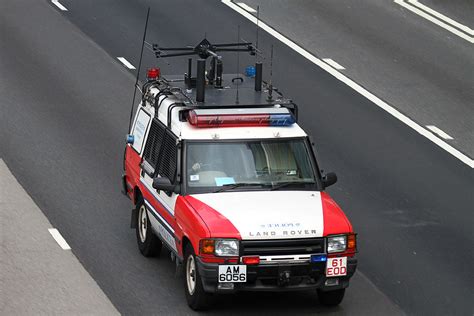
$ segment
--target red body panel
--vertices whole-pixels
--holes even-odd
[[[189,239],[196,253],[198,253],[199,249],[199,243],[200,239],[207,238],[211,237],[209,230],[205,223],[198,212],[188,203],[187,199],[188,197],[179,196],[176,201],[175,208],[175,215],[176,223],[175,233],[177,238],[182,241],[185,235]],[[180,256],[183,256],[182,251],[182,247],[177,248]]]
[[[140,164],[142,159],[138,153],[129,145],[126,146],[125,161],[125,171],[128,190],[128,193],[132,201],[135,203],[134,189],[140,181]]]
[[[186,196],[185,199],[194,209],[204,221],[208,228],[210,233],[210,237],[223,238],[234,238],[241,239],[240,233],[232,223],[225,217],[220,213],[209,206],[191,196]]]
[[[339,206],[332,199],[326,192],[321,192],[322,206],[323,210],[324,226],[323,236],[329,236],[327,235],[338,234],[349,233],[353,232],[352,226],[343,212]]]

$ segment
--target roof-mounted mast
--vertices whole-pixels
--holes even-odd
[[[157,44],[153,44],[153,50],[157,58],[162,58],[182,56],[189,56],[196,55],[200,57],[197,62],[197,74],[194,79],[191,75],[192,61],[191,57],[188,61],[188,72],[185,76],[185,82],[188,89],[190,89],[195,86],[196,88],[196,102],[204,102],[205,96],[205,66],[207,57],[211,57],[210,68],[207,75],[207,78],[210,84],[214,84],[215,88],[222,88],[223,65],[222,58],[217,52],[247,52],[251,55],[256,55],[256,49],[250,42],[215,44],[211,44],[207,39],[203,39],[199,44],[194,47],[189,46],[185,47],[161,47]],[[261,67],[257,67],[257,71],[261,71]],[[261,79],[261,73],[256,76]],[[172,53],[163,53],[169,51]]]

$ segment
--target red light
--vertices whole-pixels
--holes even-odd
[[[158,68],[149,68],[147,72],[147,76],[148,80],[156,80],[160,75],[160,69]]]
[[[191,125],[201,128],[206,127],[229,127],[250,126],[248,127],[257,126],[270,126],[270,115],[266,114],[254,114],[236,115],[232,114],[214,115],[197,115],[194,111],[190,111],[189,114],[188,120]]]
[[[242,263],[243,263],[247,265],[256,265],[260,263],[260,259],[259,256],[248,256],[246,257],[242,257]]]

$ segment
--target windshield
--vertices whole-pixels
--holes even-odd
[[[186,145],[186,176],[187,190],[191,193],[218,192],[233,190],[275,190],[279,189],[298,190],[317,190],[317,184],[313,166],[305,139],[280,139],[278,140],[252,140],[227,142],[223,141],[217,142],[191,142]]]

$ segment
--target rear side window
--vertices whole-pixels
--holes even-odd
[[[137,118],[133,127],[132,134],[134,137],[134,141],[132,145],[132,146],[139,154],[142,151],[145,133],[148,127],[150,120],[150,115],[141,109],[140,109],[137,115]]]
[[[175,182],[177,166],[177,139],[162,123],[153,118],[143,156],[144,160],[155,170],[154,176],[160,176],[169,178],[173,184],[174,180]]]

